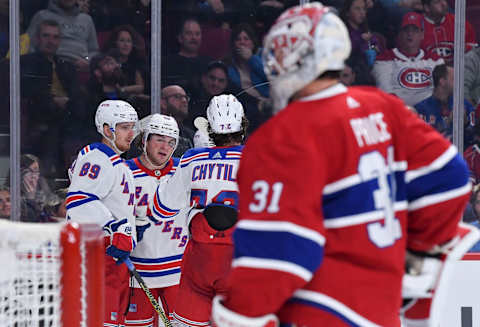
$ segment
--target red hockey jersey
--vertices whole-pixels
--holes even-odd
[[[254,317],[275,312],[282,323],[308,327],[327,326],[400,326],[399,311],[401,300],[401,286],[406,248],[419,251],[425,251],[452,238],[457,233],[457,225],[469,196],[470,187],[466,165],[453,146],[414,114],[397,98],[374,88],[348,88],[338,84],[329,89],[292,103],[270,120],[249,138],[245,146],[238,176],[240,195],[239,221],[234,234],[235,252],[229,282],[229,292],[224,302],[226,307],[241,314]]]
[[[426,52],[428,56],[432,56],[436,55],[444,59],[446,63],[453,62],[454,44],[455,16],[448,12],[439,25],[436,24],[428,18],[424,16],[424,38],[421,46]],[[469,22],[466,22],[465,31],[465,51],[467,52],[477,45],[476,40],[475,31]]]

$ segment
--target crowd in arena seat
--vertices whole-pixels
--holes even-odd
[[[67,169],[82,146],[99,139],[91,120],[98,104],[105,99],[123,99],[133,104],[142,119],[151,112],[150,78],[151,32],[151,0],[21,0],[21,90],[22,138],[21,151],[38,157],[44,178],[67,179]],[[248,132],[252,133],[272,115],[269,87],[261,61],[263,37],[282,11],[299,2],[292,0],[183,0],[162,2],[162,77],[161,112],[176,117],[184,140],[175,153],[178,157],[189,147],[193,146],[194,118],[205,115],[205,109],[212,96],[228,93],[236,95],[243,105],[250,123]],[[435,81],[433,70],[446,62],[448,75],[452,69],[454,24],[454,1],[440,0],[324,0],[324,4],[333,7],[346,24],[351,38],[353,51],[340,78],[345,85],[376,86],[403,99],[409,105],[416,108],[422,118],[447,136],[451,135],[452,123],[451,88],[447,90],[443,85],[453,87],[445,76]],[[475,126],[480,108],[480,48],[476,47],[480,25],[470,19],[466,26],[465,89],[465,148],[471,158],[478,150]],[[7,19],[0,19],[0,57],[5,58],[0,64],[0,80],[3,85],[8,85],[8,0],[0,0],[0,17]],[[1,87],[1,126],[9,126],[8,87]],[[424,113],[425,102],[437,101],[438,106],[430,107],[429,115]],[[480,1],[472,1],[472,11],[480,9]]]

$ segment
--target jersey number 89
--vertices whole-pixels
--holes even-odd
[[[92,179],[96,179],[97,178],[101,168],[100,167],[100,166],[95,164],[93,165],[92,165],[88,162],[87,162],[83,164],[81,169],[79,173],[79,176],[83,176],[87,175],[88,177]]]

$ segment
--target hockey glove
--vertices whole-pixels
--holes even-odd
[[[121,220],[112,220],[108,222],[104,225],[103,229],[110,237],[110,245],[107,249],[106,253],[111,256],[115,259],[117,264],[121,264],[128,257],[130,253],[133,249],[135,245],[134,241],[132,237],[132,227],[130,223],[129,224],[126,218]]]
[[[452,276],[455,264],[478,240],[480,236],[479,232],[475,227],[460,223],[458,227],[458,236],[446,244],[436,246],[426,254],[408,252],[406,258],[406,271],[402,283],[402,296],[404,300],[404,304],[401,311],[405,327],[416,327],[439,326],[445,302],[448,297],[448,286]]]
[[[220,327],[278,327],[279,325],[278,318],[273,314],[269,314],[259,317],[248,317],[234,312],[228,309],[223,305],[221,301],[224,298],[221,296],[217,296],[213,299],[212,310],[212,318],[213,326]]]
[[[136,220],[136,226],[137,242],[140,242],[143,238],[144,233],[150,226],[151,228],[151,224],[149,221],[147,217],[137,217]]]

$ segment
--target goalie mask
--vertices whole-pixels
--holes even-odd
[[[137,123],[138,119],[137,113],[135,109],[128,103],[122,100],[108,100],[101,102],[97,109],[95,117],[95,124],[99,133],[105,138],[110,140],[114,149],[119,153],[123,153],[117,147],[115,143],[115,129],[117,124],[122,123]],[[106,123],[109,127],[109,128],[113,135],[113,139],[108,138],[103,131],[103,127]]]
[[[211,131],[216,134],[228,134],[242,131],[242,120],[244,117],[243,105],[238,101],[236,97],[230,94],[224,94],[212,98],[207,109],[207,118]]]
[[[309,3],[307,4],[293,7],[284,12],[277,20],[268,33],[265,38],[262,58],[265,72],[271,84],[271,96],[273,100],[274,111],[277,112],[285,107],[292,95],[327,71],[341,71],[344,66],[344,62],[350,54],[351,46],[348,31],[341,19],[327,7],[319,3]]]

